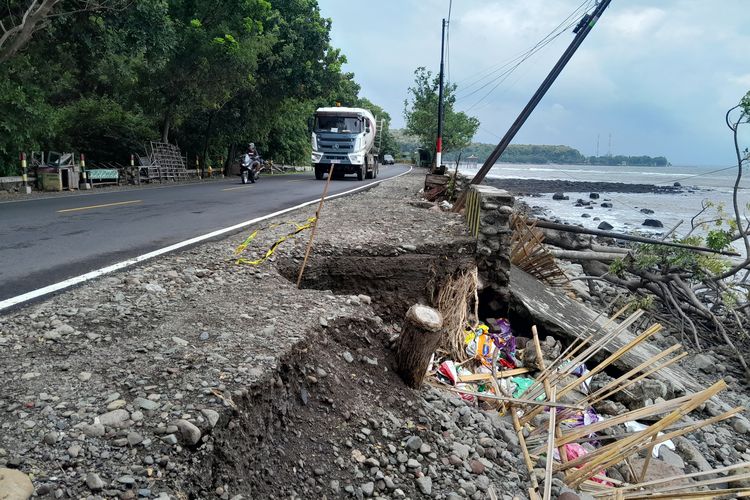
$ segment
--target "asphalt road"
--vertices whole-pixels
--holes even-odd
[[[202,183],[171,185],[67,196],[50,197],[0,203],[0,301],[198,236],[303,203],[320,197],[325,183],[314,179],[312,173],[278,176],[264,176],[255,184],[242,185],[237,178]],[[375,181],[357,181],[355,176],[331,181],[329,194],[337,194]],[[407,171],[408,166],[381,166],[378,181]]]

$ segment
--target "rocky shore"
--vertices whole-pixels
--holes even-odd
[[[421,298],[426,300],[434,281],[475,250],[461,217],[421,201],[418,193],[425,176],[416,172],[355,195],[325,204],[305,288],[297,289],[293,283],[304,253],[307,232],[282,244],[269,260],[256,267],[236,264],[234,251],[250,231],[206,244],[106,277],[0,317],[0,375],[4,383],[0,396],[0,470],[20,471],[9,478],[38,498],[225,498],[428,498],[445,499],[526,498],[528,477],[511,421],[437,388],[408,389],[394,373],[392,346],[401,329],[404,307]],[[677,450],[660,459],[684,473],[750,458],[747,425],[716,424],[677,443]],[[731,401],[750,405],[729,354],[718,350],[698,355],[686,365],[703,383],[729,374]],[[314,215],[311,207],[268,223],[243,256],[258,258],[297,224]],[[325,271],[343,262],[359,279],[331,278]],[[657,338],[666,345],[678,341],[671,331]],[[554,476],[554,493],[566,492],[560,476]],[[652,400],[667,396],[660,386],[649,393]],[[643,404],[646,396],[612,404]],[[707,404],[704,413],[719,411]]]

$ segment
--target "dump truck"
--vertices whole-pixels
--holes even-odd
[[[333,164],[333,176],[341,176],[349,174],[356,174],[358,180],[376,178],[378,174],[377,151],[375,145],[376,131],[376,120],[369,110],[362,108],[340,107],[325,107],[317,109],[311,122],[312,144],[312,152],[311,159],[316,179],[322,180]]]

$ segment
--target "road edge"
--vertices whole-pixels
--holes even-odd
[[[18,305],[61,291],[97,278],[172,252],[242,229],[249,226],[320,202],[320,197],[315,199],[278,211],[192,238],[125,260],[117,263],[34,290],[0,301],[0,313]],[[333,199],[366,190],[385,182],[396,179],[413,171],[414,167],[410,165],[408,170],[395,176],[366,184],[343,192],[327,196],[326,200]]]

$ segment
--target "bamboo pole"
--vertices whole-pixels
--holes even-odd
[[[573,487],[577,487],[581,481],[590,476],[594,470],[608,467],[621,461],[622,457],[630,455],[643,448],[643,442],[647,440],[689,413],[722,390],[726,389],[726,383],[722,379],[710,387],[692,396],[688,401],[658,422],[635,434],[631,437],[611,444],[599,449],[592,453],[581,457],[561,466],[566,469],[577,466],[582,466],[567,477],[568,484]]]
[[[334,166],[335,165],[331,164],[325,186],[316,212],[315,221],[313,225],[309,241],[306,250],[303,262],[298,275],[296,286],[300,288],[303,275],[312,246],[317,227],[322,209],[329,187],[332,177]]]
[[[568,408],[583,410],[582,406],[557,402],[553,403],[548,401],[540,401],[518,398],[489,394],[485,392],[478,392],[468,391],[461,389],[430,383],[432,385],[438,388],[452,392],[474,396],[480,398],[509,402],[517,404],[533,405],[541,407]]]
[[[544,493],[543,500],[551,500],[551,491],[552,483],[555,434],[556,429],[559,430],[556,424],[556,409],[551,407],[549,415],[548,438],[547,453],[545,471]],[[555,404],[556,398],[556,388],[553,387],[549,396],[550,402]]]
[[[535,348],[539,365],[544,371],[545,367],[545,364],[536,325],[532,325],[532,331],[533,341]],[[556,400],[551,398],[556,397],[556,387],[552,387],[548,380],[544,380],[545,393],[546,393],[552,402]],[[553,442],[553,443],[548,445],[548,449],[554,448],[554,442],[555,438],[560,438],[562,434],[558,421],[555,425],[554,429],[555,433],[547,438]],[[558,448],[561,462],[566,464],[567,460],[567,452],[565,451],[564,444]]]

